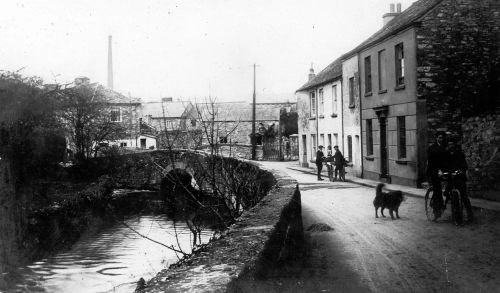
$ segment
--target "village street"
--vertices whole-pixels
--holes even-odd
[[[449,219],[449,211],[445,212],[443,219],[436,223],[427,220],[424,210],[424,200],[418,197],[406,196],[399,211],[401,219],[393,220],[386,214],[386,218],[375,218],[372,202],[375,194],[374,188],[346,182],[317,181],[311,170],[298,167],[297,162],[264,162],[266,167],[284,171],[299,182],[302,199],[302,213],[306,242],[306,254],[305,259],[279,271],[265,283],[259,291],[278,292],[497,292],[500,287],[500,260],[498,246],[500,239],[500,212],[475,208],[475,222],[461,227],[456,227]],[[325,224],[331,227],[330,231],[309,230],[313,224]]]

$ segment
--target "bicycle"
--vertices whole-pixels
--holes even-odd
[[[459,170],[457,171],[444,173],[439,176],[441,180],[442,184],[442,194],[445,198],[444,205],[440,208],[435,208],[433,205],[432,199],[434,199],[434,191],[432,186],[429,187],[425,195],[425,210],[428,220],[433,221],[436,215],[441,216],[444,211],[449,201],[451,200],[451,210],[452,220],[457,224],[461,224],[463,217],[463,211],[464,205],[462,199],[460,195],[460,191],[456,188],[454,182],[458,176],[462,176],[463,172]]]

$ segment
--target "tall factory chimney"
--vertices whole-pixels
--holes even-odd
[[[107,84],[108,88],[113,89],[113,72],[112,53],[112,35],[108,36],[108,79]]]

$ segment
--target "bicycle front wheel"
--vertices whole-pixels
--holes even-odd
[[[461,199],[460,193],[458,189],[454,189],[451,191],[452,203],[452,218],[456,225],[457,224],[462,224],[463,218],[463,207],[464,207],[463,203]]]
[[[425,212],[427,217],[429,221],[432,221],[433,219],[433,209],[431,206],[431,200],[433,196],[433,188],[431,187],[429,187],[425,195]]]

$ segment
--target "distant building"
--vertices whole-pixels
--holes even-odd
[[[144,120],[158,131],[177,131],[179,130],[184,131],[187,127],[187,123],[191,123],[190,120],[195,118],[192,113],[193,109],[193,104],[189,101],[173,101],[173,99],[169,97],[170,98],[164,98],[159,102],[146,102],[142,103],[142,113]]]
[[[247,102],[218,102],[216,103],[197,103],[195,107],[198,113],[198,119],[201,125],[198,127],[209,127],[213,123],[215,127],[213,135],[220,143],[227,144],[251,144],[252,122],[252,104]],[[278,134],[280,125],[280,109],[284,108],[295,109],[295,103],[291,102],[281,102],[277,103],[256,103],[256,133],[264,134],[267,131],[274,129],[275,133]],[[207,144],[211,138],[204,134],[203,143]]]
[[[296,91],[297,99],[297,111],[299,115],[298,122],[299,156],[299,163],[303,166],[308,166],[311,162],[314,164],[318,145],[323,145],[326,152],[326,147],[338,145],[342,150],[343,142],[343,134],[342,121],[343,117],[342,92],[342,63],[340,59],[337,59],[316,75],[311,67],[308,82]]]

